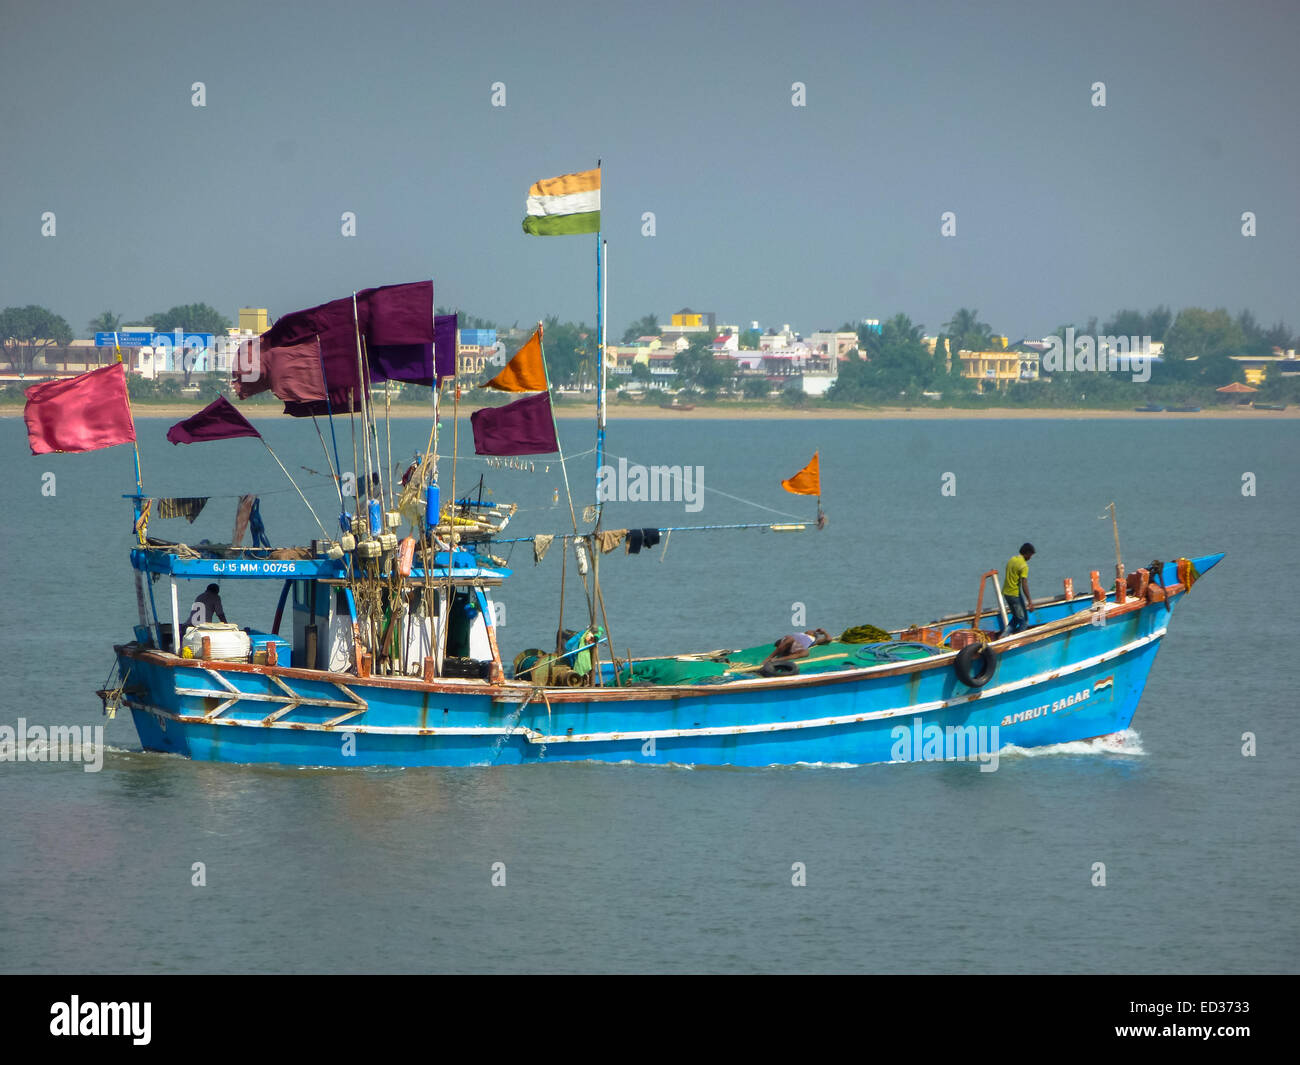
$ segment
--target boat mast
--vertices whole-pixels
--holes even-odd
[[[595,500],[595,529],[600,527],[602,515],[602,501],[600,493],[600,473],[604,460],[606,421],[605,401],[606,383],[605,358],[605,306],[607,294],[605,280],[605,261],[607,250],[599,228],[596,235],[596,256],[597,302],[596,321],[597,365],[597,434],[595,458],[596,481]],[[597,169],[601,168],[601,162],[598,158]]]

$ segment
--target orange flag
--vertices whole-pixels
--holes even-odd
[[[511,360],[491,381],[479,386],[509,392],[542,392],[548,389],[542,351],[542,328],[540,324],[531,338],[523,345]]]
[[[819,462],[819,453],[815,452],[809,463],[801,470],[790,478],[782,481],[783,488],[792,493],[797,494],[821,496]]]

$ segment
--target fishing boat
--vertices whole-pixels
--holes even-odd
[[[1134,408],[1135,412],[1146,413],[1153,413],[1162,412],[1166,409],[1164,407],[1153,403],[1148,403],[1148,404]]]
[[[25,415],[33,453],[135,444],[132,565],[138,620],[130,639],[115,643],[111,674],[99,691],[105,714],[129,711],[144,749],[208,761],[323,766],[482,766],[558,761],[747,766],[921,761],[1106,737],[1128,729],[1173,612],[1221,554],[1180,557],[1125,572],[1115,523],[1115,578],[1103,585],[1097,569],[1079,594],[1067,578],[1058,596],[1037,599],[1031,625],[1013,632],[996,569],[980,573],[974,609],[938,617],[928,625],[887,631],[852,622],[837,638],[819,638],[800,656],[767,644],[621,659],[613,650],[600,573],[600,556],[625,537],[630,552],[667,535],[713,529],[811,533],[822,527],[819,455],[781,485],[790,493],[817,498],[817,520],[613,531],[604,525],[605,358],[598,358],[595,505],[575,505],[551,403],[542,325],[486,386],[523,397],[469,416],[476,454],[499,457],[558,453],[571,527],[505,537],[516,511],[457,488],[461,392],[455,355],[455,316],[434,315],[432,281],[370,288],[284,317],[240,352],[231,376],[239,399],[270,389],[294,417],[311,417],[338,494],[337,522],[324,522],[259,431],[223,396],[167,431],[171,443],[189,445],[245,437],[260,440],[294,487],[322,533],[309,544],[274,547],[257,521],[247,548],[239,524],[229,544],[188,544],[151,533],[150,520],[199,509],[202,497],[154,500],[144,490],[122,363],[30,391]],[[507,663],[500,653],[494,592],[513,576],[494,550],[525,540],[539,561],[554,543],[560,556],[561,612],[553,634]],[[526,233],[596,233],[598,353],[604,351],[605,245],[599,233],[599,169],[536,183],[529,192]],[[429,443],[398,478],[378,401],[395,381],[431,389]],[[182,610],[181,582],[262,582],[269,590],[264,628]],[[569,591],[583,606],[564,626],[565,580],[571,568]],[[451,455],[438,417],[451,401]],[[240,499],[241,521],[257,514],[256,499]],[[351,470],[337,439],[353,436]]]
[[[1103,589],[1094,570],[1091,589],[1036,601],[1035,624],[1017,634],[997,635],[1005,619],[992,609],[949,615],[918,631],[898,630],[865,645],[832,640],[773,676],[760,668],[772,645],[626,661],[597,661],[583,674],[568,664],[603,645],[600,626],[571,635],[559,654],[524,653],[509,674],[497,650],[491,592],[512,575],[466,551],[437,552],[428,569],[416,565],[406,579],[416,595],[435,587],[431,609],[403,631],[401,667],[380,675],[358,635],[359,621],[344,562],[319,555],[298,560],[183,558],[160,544],[131,551],[137,579],[166,578],[171,586],[172,622],[137,627],[135,640],[115,646],[118,680],[105,688],[106,704],[128,708],[145,749],[211,761],[326,766],[464,766],[566,761],[749,766],[925,760],[952,738],[991,754],[1010,745],[1027,748],[1113,735],[1128,729],[1173,611],[1222,554],[1152,564]],[[188,658],[177,620],[176,580],[268,580],[281,586],[275,617],[266,630],[249,629],[247,655],[219,661],[208,648]],[[429,651],[441,644],[450,648],[436,674]]]

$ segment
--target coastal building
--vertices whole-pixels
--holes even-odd
[[[259,335],[267,331],[270,327],[268,311],[266,308],[239,308],[238,313],[238,324],[235,331],[244,334],[250,334]]]
[[[859,345],[859,338],[856,332],[842,331],[817,331],[810,336],[808,342],[814,349],[820,351],[837,362],[845,360],[851,352],[856,351]]]
[[[662,339],[669,344],[684,339],[689,343],[690,339],[702,333],[717,335],[716,316],[714,312],[698,312],[686,307],[670,315],[670,323],[661,329]]]
[[[961,376],[976,382],[981,393],[991,390],[1005,390],[1014,383],[1039,379],[1040,357],[1039,352],[996,349],[976,352],[961,350],[958,354],[961,364]]]
[[[1276,353],[1268,355],[1235,355],[1229,357],[1243,369],[1247,384],[1256,387],[1264,383],[1270,373],[1283,371],[1289,363],[1292,368],[1296,365],[1294,357],[1289,360],[1285,354]]]

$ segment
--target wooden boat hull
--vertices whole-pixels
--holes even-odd
[[[131,710],[144,749],[212,761],[322,766],[475,766],[557,761],[746,766],[870,763],[958,758],[996,764],[996,753],[1009,746],[1036,747],[1109,735],[1129,728],[1169,619],[1185,592],[1168,564],[1169,603],[1108,602],[1104,624],[1096,624],[1088,595],[1041,608],[1035,628],[996,642],[999,663],[991,681],[974,689],[957,679],[953,652],[918,660],[810,675],[746,680],[728,684],[619,688],[538,688],[525,684],[355,676],[239,663],[198,662],[128,644],[117,648],[121,667],[132,671],[122,703]],[[1223,557],[1214,554],[1193,560],[1202,575]]]

